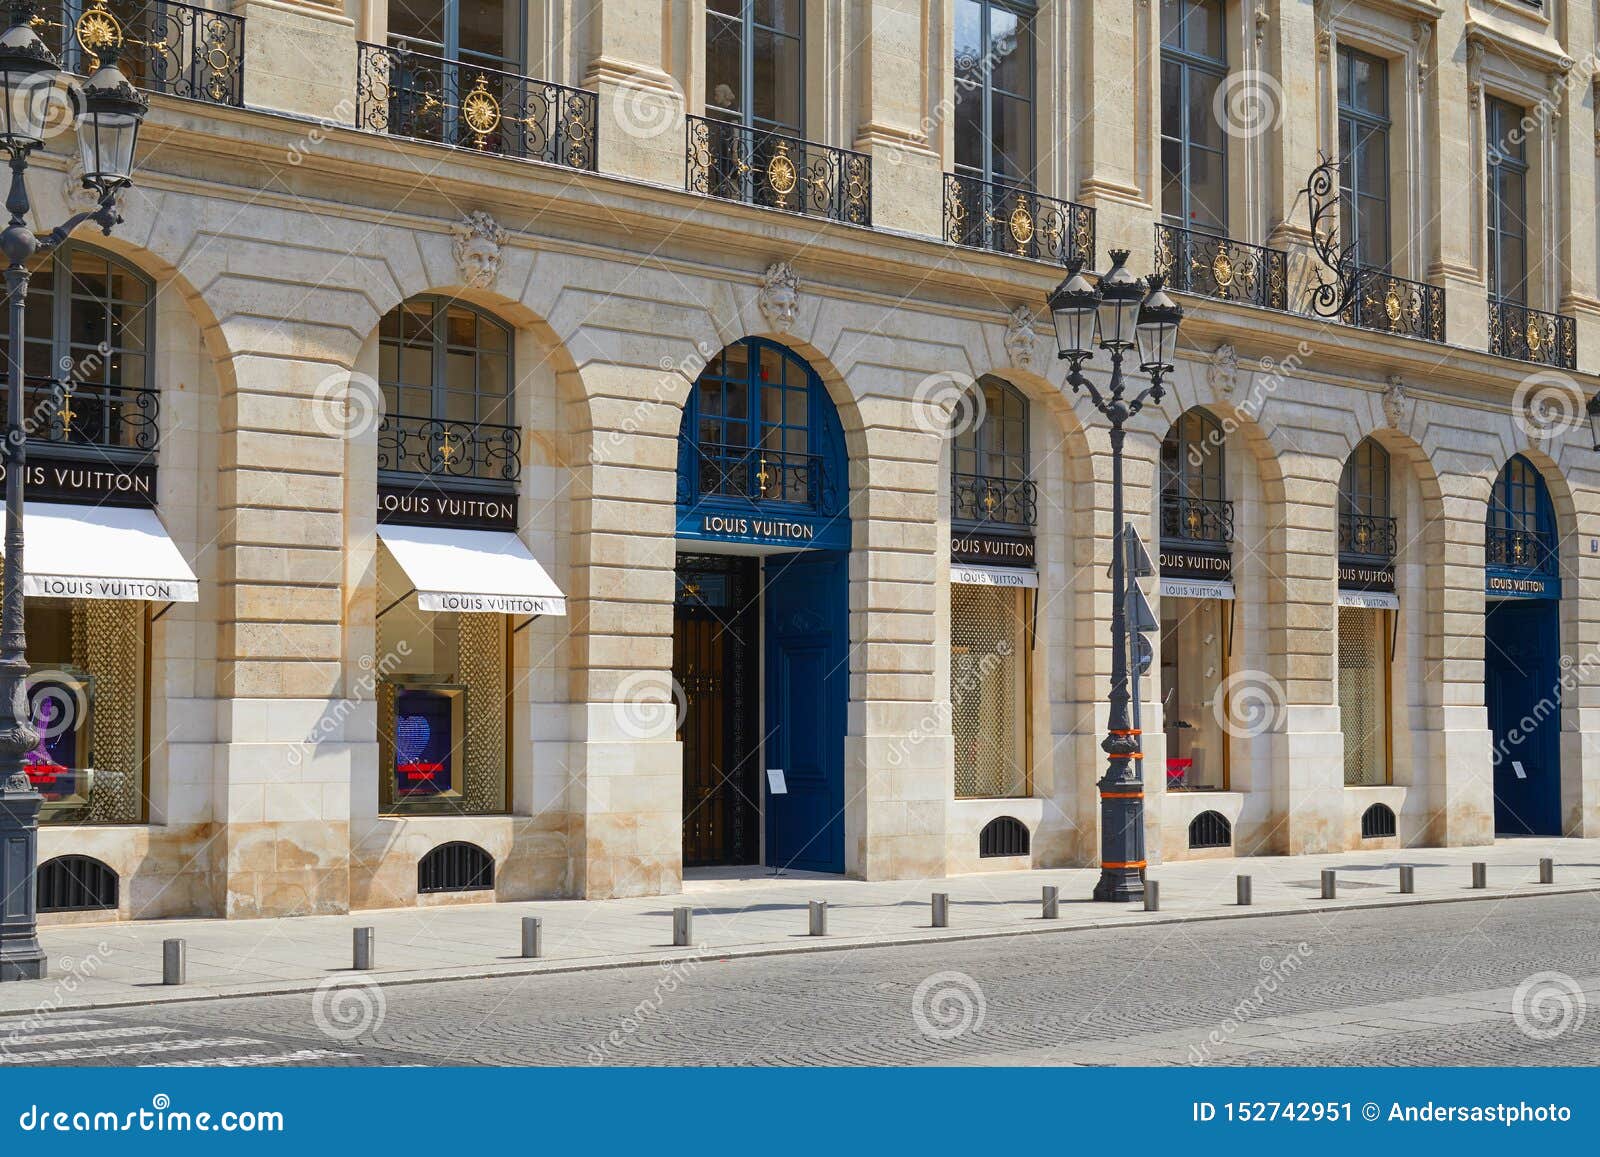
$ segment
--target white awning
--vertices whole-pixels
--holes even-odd
[[[1160,579],[1160,593],[1162,597],[1209,599],[1232,601],[1236,597],[1232,581],[1182,578],[1178,577],[1167,578]]]
[[[1338,592],[1338,606],[1390,610],[1398,610],[1400,605],[1396,594],[1388,592],[1342,590]]]
[[[1016,588],[1035,588],[1039,585],[1037,573],[1031,570],[1002,568],[963,564],[951,564],[951,582],[956,584],[1000,586]]]
[[[198,601],[198,583],[195,575],[153,511],[147,509],[29,502],[24,505],[25,564],[24,595],[36,597],[143,600],[168,603]]]
[[[417,591],[419,610],[565,616],[565,602],[563,593],[514,532],[386,524],[378,526],[378,535]]]

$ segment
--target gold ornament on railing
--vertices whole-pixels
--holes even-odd
[[[446,465],[450,464],[458,450],[458,446],[450,441],[450,435],[447,430],[443,435],[439,451],[440,457]]]
[[[62,426],[63,437],[70,438],[72,424],[77,415],[71,406],[73,392],[71,383],[65,381],[62,385],[62,393],[61,408],[59,414]]]
[[[105,0],[94,0],[93,5],[79,16],[73,27],[74,37],[88,58],[85,71],[92,74],[99,66],[99,58],[107,49],[120,50],[125,42],[125,36],[121,25],[113,13],[106,8]]]
[[[1530,317],[1527,323],[1526,332],[1526,339],[1528,348],[1531,354],[1536,356],[1540,353],[1544,343],[1544,336],[1541,328],[1538,323],[1537,319]]]
[[[765,497],[771,479],[771,475],[766,466],[766,460],[763,456],[759,461],[759,467],[757,477],[756,475],[760,494]]]
[[[502,115],[499,103],[489,91],[487,78],[480,73],[473,88],[461,102],[461,111],[463,121],[476,138],[475,144],[480,150],[486,146],[488,136],[500,125]]]
[[[793,161],[789,154],[787,142],[779,141],[775,151],[768,164],[766,176],[770,188],[781,197],[787,197],[794,189],[798,181],[798,174]]]

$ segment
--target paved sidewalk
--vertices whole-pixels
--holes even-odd
[[[691,878],[680,896],[600,901],[548,901],[372,911],[340,916],[258,920],[171,920],[50,927],[40,933],[51,963],[45,980],[0,985],[0,1013],[25,1013],[312,990],[332,978],[397,983],[649,964],[698,955],[719,958],[1164,923],[1316,912],[1334,920],[1343,909],[1512,897],[1566,891],[1600,892],[1600,840],[1519,839],[1473,849],[1422,849],[1320,856],[1247,858],[1176,863],[1151,869],[1161,886],[1161,912],[1145,913],[1139,905],[1096,904],[1087,899],[1098,873],[1093,869],[1060,869],[964,876],[935,881],[868,883],[817,875]],[[160,985],[162,942],[167,937],[188,941],[188,983],[179,989]],[[350,970],[352,928],[375,928],[377,969],[362,974]],[[543,917],[543,959],[520,959],[520,919]],[[671,948],[672,909],[683,904],[694,907],[693,948]],[[807,901],[829,901],[828,937],[807,936]],[[948,929],[930,926],[929,896],[939,890],[952,899]],[[1039,890],[1048,883],[1060,886],[1061,918],[1042,920]],[[1326,867],[1339,871],[1338,898],[1322,901],[1318,875]],[[1253,906],[1236,907],[1234,876],[1253,876]],[[1415,865],[1416,894],[1398,894],[1399,864]],[[1470,863],[1488,862],[1488,890],[1470,889]],[[1557,861],[1554,885],[1538,885],[1538,860],[1546,855]]]

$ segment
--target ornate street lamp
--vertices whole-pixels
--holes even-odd
[[[101,66],[75,99],[85,186],[99,193],[99,204],[39,237],[27,225],[30,206],[25,179],[30,152],[42,145],[50,112],[58,100],[59,61],[32,28],[32,0],[11,0],[10,25],[0,36],[0,147],[8,156],[12,176],[5,206],[11,217],[0,236],[10,333],[6,362],[7,414],[4,450],[5,500],[4,565],[0,581],[0,981],[41,978],[47,963],[36,933],[37,820],[42,800],[27,778],[23,759],[39,742],[27,702],[23,583],[24,565],[23,517],[26,434],[23,412],[23,346],[30,261],[59,247],[78,226],[93,220],[107,235],[121,220],[114,203],[119,192],[131,183],[134,147],[148,104],[115,65],[121,43],[95,47]]]
[[[1590,425],[1593,441],[1593,447],[1596,451],[1600,451],[1600,391],[1589,399],[1585,407],[1588,420]]]
[[[1172,371],[1182,308],[1163,290],[1161,278],[1151,277],[1148,286],[1126,269],[1128,250],[1111,250],[1112,268],[1094,286],[1083,273],[1081,259],[1071,263],[1068,276],[1047,299],[1056,330],[1060,358],[1069,361],[1068,381],[1075,394],[1086,391],[1095,408],[1110,421],[1113,473],[1112,643],[1113,648],[1107,736],[1101,744],[1109,759],[1106,774],[1099,782],[1102,872],[1093,894],[1095,901],[1133,901],[1144,896],[1144,864],[1142,742],[1130,716],[1126,562],[1123,544],[1123,456],[1126,423],[1149,400],[1161,402],[1163,377]],[[1123,358],[1134,345],[1150,384],[1130,400],[1124,397]],[[1081,370],[1094,355],[1096,345],[1111,356],[1111,378],[1104,394]]]

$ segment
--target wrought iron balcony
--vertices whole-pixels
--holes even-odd
[[[695,448],[693,471],[680,470],[679,501],[688,505],[706,497],[736,498],[763,503],[781,503],[826,511],[835,509],[833,481],[828,475],[822,455],[700,442]]]
[[[945,174],[944,237],[951,243],[1065,265],[1073,257],[1082,257],[1087,265],[1093,265],[1095,248],[1095,214],[1093,208],[1040,195],[1027,188],[1003,182],[994,182],[957,174]]]
[[[1163,543],[1174,543],[1220,546],[1232,543],[1234,534],[1234,509],[1231,500],[1199,499],[1168,492],[1161,496],[1161,535]]]
[[[1511,525],[1488,525],[1486,537],[1486,565],[1545,575],[1558,574],[1558,557],[1554,535],[1548,531]]]
[[[485,422],[473,423],[386,413],[378,432],[378,469],[445,478],[514,482],[521,476],[521,435],[518,427]]]
[[[390,135],[437,142],[488,153],[535,160],[576,169],[593,170],[596,166],[597,95],[589,91],[416,52],[405,48],[358,44],[357,127]]]
[[[59,55],[66,70],[87,77],[99,67],[99,54],[113,48],[119,49],[118,66],[138,89],[225,105],[243,106],[243,18],[170,0],[131,3],[124,0],[94,0],[85,6],[78,3],[52,6],[54,16],[36,15],[33,23],[41,38]]]
[[[1338,532],[1338,550],[1341,555],[1390,562],[1397,554],[1397,520],[1391,517],[1344,512],[1339,515]]]
[[[1445,297],[1443,288],[1397,276],[1381,270],[1365,267],[1353,267],[1347,275],[1349,286],[1340,319],[1346,324],[1374,331],[1392,333],[1440,342],[1445,340]]]
[[[1270,248],[1164,224],[1156,224],[1155,271],[1164,276],[1170,289],[1213,298],[1241,302],[1281,311],[1288,309],[1288,259],[1285,253]]]
[[[148,388],[26,378],[23,393],[24,418],[23,427],[31,445],[48,444],[60,446],[94,448],[98,455],[118,459],[139,459],[153,453],[159,445],[159,390]]]
[[[1506,357],[1568,369],[1576,369],[1576,331],[1574,318],[1533,309],[1524,305],[1490,297],[1489,302],[1489,352]]]
[[[687,118],[686,187],[690,192],[862,226],[871,226],[871,158],[865,154],[815,143],[800,138],[730,122],[691,116]]]
[[[969,524],[1015,527],[1033,527],[1036,522],[1037,486],[1031,481],[959,473],[952,476],[952,520]]]

